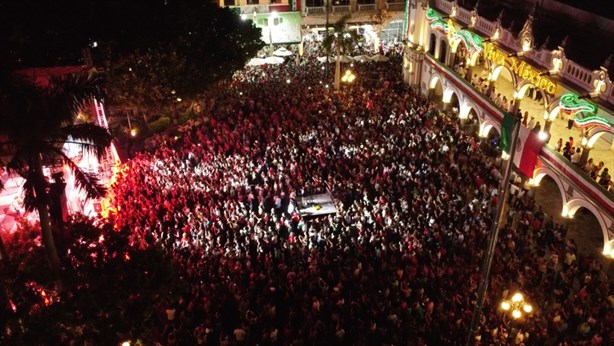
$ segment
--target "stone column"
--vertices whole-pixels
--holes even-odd
[[[586,163],[588,160],[590,152],[592,148],[590,148],[586,146],[582,146],[582,151],[580,159],[578,163],[578,167],[583,167]]]
[[[452,52],[450,46],[448,46],[448,49],[450,49],[446,63],[447,66],[452,68],[454,67],[454,63],[456,55],[456,52]]]
[[[520,105],[521,99],[517,99],[514,95],[512,104],[509,110],[509,112],[515,115],[516,114],[517,114],[520,107]]]

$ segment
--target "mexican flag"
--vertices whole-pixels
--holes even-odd
[[[539,154],[544,143],[538,139],[537,135],[533,133],[526,127],[520,126],[517,143],[515,148],[511,148],[514,126],[520,120],[510,114],[506,114],[502,123],[500,147],[506,153],[510,156],[511,150],[516,150],[513,159],[514,165],[527,177],[532,178],[534,170],[536,166]]]

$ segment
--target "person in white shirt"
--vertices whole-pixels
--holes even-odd
[[[573,155],[572,154],[571,161],[572,163],[578,165],[581,157],[581,149],[579,148],[578,147]]]
[[[535,127],[536,123],[536,122],[534,117],[531,117],[527,125],[527,127],[530,131],[531,130]]]

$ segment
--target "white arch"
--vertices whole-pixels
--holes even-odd
[[[532,186],[539,186],[541,181],[543,177],[547,175],[554,180],[558,187],[560,193],[563,206],[567,203],[567,198],[565,192],[565,188],[561,180],[558,175],[548,168],[543,166],[534,169],[534,175],[530,182]],[[568,217],[568,213],[565,209],[565,207],[563,207],[562,216],[564,217]]]
[[[488,119],[483,119],[485,120],[480,123],[479,132],[479,137],[484,138],[486,138],[493,127],[500,133],[500,126],[499,124]]]
[[[462,119],[467,119],[471,109],[472,109],[472,107],[466,103],[460,106],[459,114],[459,118]]]
[[[603,217],[597,208],[591,203],[584,199],[580,199],[576,198],[569,201],[563,206],[563,210],[568,212],[568,217],[573,217],[579,208],[583,207],[590,211],[595,217],[598,221],[601,228],[602,233],[604,242],[604,251],[609,241],[609,235],[607,231],[607,226],[605,221]]]
[[[560,112],[560,106],[558,105],[554,107],[555,108],[551,110],[553,111],[548,112],[547,108],[546,110],[547,115],[548,113],[548,120],[553,121]]]
[[[437,74],[433,74],[429,83],[429,89],[435,89],[436,85],[438,81],[441,81],[441,77]],[[442,86],[443,88],[443,84],[442,82]]]
[[[471,56],[469,60],[469,66],[475,66],[477,62],[479,56],[481,52],[482,51],[475,51],[475,52],[471,54]]]
[[[589,132],[588,136],[587,147],[592,148],[599,138],[604,134],[611,134],[612,132],[605,130],[602,128],[595,128]]]
[[[506,68],[502,65],[498,65],[493,69],[490,81],[495,81],[498,79],[499,75],[503,68]]]
[[[554,180],[558,187],[560,192],[563,206],[561,214],[564,217],[569,218],[573,218],[573,217],[579,208],[583,207],[590,211],[595,217],[597,219],[601,229],[603,238],[603,252],[609,254],[613,252],[614,244],[610,239],[606,221],[604,217],[596,206],[585,199],[581,198],[571,198],[568,202],[564,186],[560,178],[549,168],[542,166],[534,170],[534,177],[530,180],[531,186],[538,186],[545,175],[547,175]]]
[[[441,101],[444,103],[450,103],[450,100],[452,100],[452,94],[456,94],[456,98],[458,99],[458,93],[452,88],[447,88],[447,89],[443,91],[443,97]]]
[[[476,109],[475,105],[468,101],[465,101],[460,107],[459,118],[463,119],[467,119],[472,109],[475,111],[476,115],[478,115],[478,111]]]
[[[533,84],[529,82],[523,82],[525,83],[520,83],[520,84],[517,89],[518,89],[516,96],[517,99],[522,100],[524,97],[529,86]]]

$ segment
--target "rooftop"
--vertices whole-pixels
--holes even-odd
[[[591,1],[569,0],[540,0],[537,7],[533,0],[458,0],[459,6],[471,10],[477,5],[479,15],[489,20],[494,21],[500,18],[502,27],[511,31],[514,35],[518,35],[530,13],[534,11],[533,33],[537,47],[553,50],[559,46],[563,47],[567,58],[585,67],[593,70],[603,66],[607,68],[611,79],[614,79],[614,58],[607,61],[608,66],[604,66],[608,58],[614,54],[614,32],[609,31],[614,28],[614,13],[611,9],[611,0],[595,0]],[[581,22],[580,18],[591,19],[591,25]],[[545,4],[549,6],[539,6]]]

